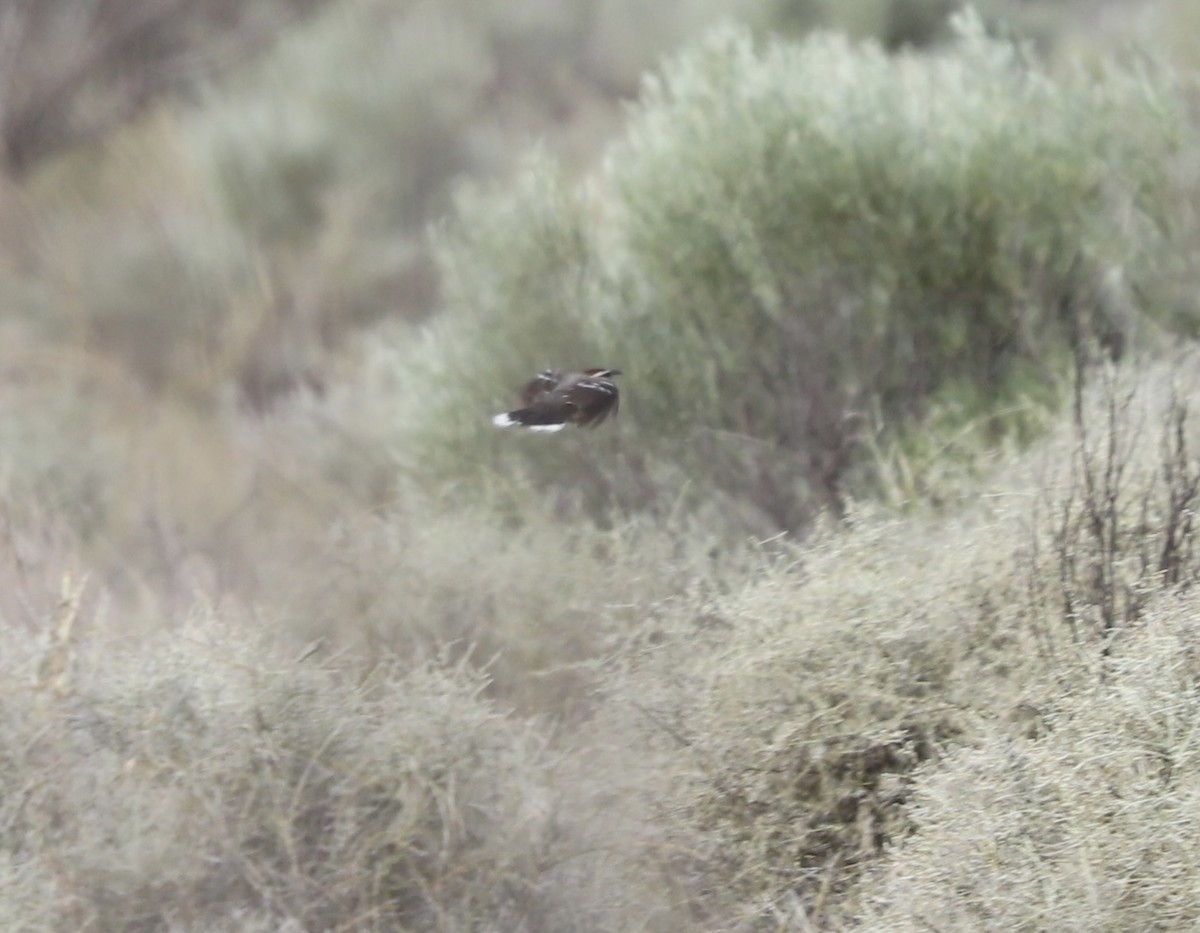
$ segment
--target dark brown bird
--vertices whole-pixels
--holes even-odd
[[[595,427],[611,415],[616,415],[619,408],[619,391],[611,378],[621,373],[618,369],[590,368],[578,373],[564,374],[557,370],[542,371],[522,388],[520,394],[522,407],[493,417],[493,423],[499,427],[518,426],[541,432],[559,431],[568,424]]]

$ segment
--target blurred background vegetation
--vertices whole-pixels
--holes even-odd
[[[1193,549],[1195,364],[1184,358],[1200,326],[1199,13],[1188,0],[982,0],[967,12],[949,0],[338,0],[0,0],[0,616],[9,646],[0,665],[0,912],[29,929],[805,930],[1062,926],[1086,900],[1089,930],[1195,923],[1195,908],[1170,894],[1196,885],[1186,826],[1197,720]],[[540,367],[621,366],[622,416],[600,431],[534,439],[492,430],[489,418]],[[1137,801],[1145,832],[1116,834],[1075,776],[1095,768],[1082,749],[1100,732],[1114,742],[1112,787]],[[997,850],[961,813],[967,781],[1005,834],[1007,800],[1035,764],[1048,783],[1022,801],[1034,841]],[[1181,841],[1121,889],[1107,878],[1151,852],[1154,837]],[[959,872],[975,859],[1012,873],[1013,897]],[[1039,871],[1066,880],[1030,896]],[[1112,690],[1110,721],[1091,700]],[[1072,833],[1046,841],[1064,813]]]

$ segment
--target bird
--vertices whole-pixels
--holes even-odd
[[[611,415],[615,416],[619,408],[619,391],[612,378],[622,372],[617,369],[596,366],[576,373],[564,373],[560,370],[543,370],[520,389],[521,408],[495,415],[491,421],[498,427],[516,426],[539,432],[557,432],[568,424],[596,427]]]

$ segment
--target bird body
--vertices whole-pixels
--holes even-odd
[[[619,392],[611,377],[621,374],[619,370],[607,368],[590,368],[577,373],[566,374],[558,370],[547,370],[538,374],[520,390],[521,408],[496,415],[492,422],[499,427],[517,426],[540,432],[555,432],[570,424],[595,427],[619,410]]]

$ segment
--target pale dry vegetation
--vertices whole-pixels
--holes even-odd
[[[75,19],[0,0],[0,39],[25,31],[47,65],[0,89],[9,160],[0,194],[0,918],[17,930],[641,931],[1179,929],[1197,924],[1196,818],[1200,437],[1195,195],[1200,143],[1189,49],[1129,56],[1082,4],[993,2],[949,27],[941,0],[664,4],[339,1],[264,6],[261,21],[154,0],[78,4]],[[488,417],[530,368],[592,361],[624,367],[622,417],[600,430],[538,439],[489,430]],[[130,22],[158,29],[136,97],[113,75]],[[1191,13],[1165,4],[1104,6],[1151,43]],[[41,101],[46,136],[24,134],[14,114]],[[882,44],[804,31],[831,21]],[[700,32],[733,10],[752,24]],[[990,38],[1006,31],[1037,38],[1036,49]],[[36,79],[63,84],[59,110]]]

